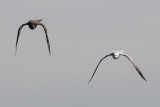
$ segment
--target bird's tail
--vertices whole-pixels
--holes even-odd
[[[44,19],[41,19],[37,21],[42,21]]]

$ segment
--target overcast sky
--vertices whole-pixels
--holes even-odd
[[[3,107],[160,107],[160,87],[159,83],[160,79],[160,60],[159,56],[160,50],[159,45],[160,47],[160,1],[156,0],[11,0],[0,0],[0,11],[1,15],[0,26],[0,65],[0,106]],[[122,56],[118,60],[114,60],[110,57],[104,60],[99,67],[92,81],[88,85],[88,82],[94,70],[100,59],[106,55],[111,53],[114,50],[124,50],[124,52],[132,56],[146,78],[147,82],[142,79],[127,58]],[[17,55],[15,57],[15,46],[17,34],[17,31],[21,24],[28,22],[28,20],[34,20],[37,19],[43,19],[42,23],[47,26],[52,55],[49,56],[44,30],[40,25],[34,30],[30,30],[27,25],[22,29],[18,45]]]

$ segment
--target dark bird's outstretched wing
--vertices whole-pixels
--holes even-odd
[[[23,24],[19,27],[17,36],[16,43],[16,48],[15,55],[17,50],[18,40],[20,35],[21,29],[22,31],[23,26],[27,25],[29,23],[24,23],[26,24]]]
[[[39,20],[38,25],[41,25],[42,26],[44,30],[46,35],[46,39],[48,46],[49,53],[51,56],[50,45],[48,37],[47,30],[44,24],[42,24]]]
[[[107,55],[101,59],[96,67],[96,68],[91,78],[88,83],[90,82],[95,74],[96,71],[98,67],[104,58],[105,59],[107,57],[112,55],[112,53],[108,55]]]
[[[147,81],[143,75],[141,71],[138,67],[134,61],[129,55],[123,53],[119,54],[122,55],[128,58],[135,68],[141,77],[146,81]]]

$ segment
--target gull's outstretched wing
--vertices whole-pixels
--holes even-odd
[[[22,31],[23,26],[27,25],[29,23],[24,23],[26,24],[23,24],[19,27],[17,36],[16,43],[16,48],[15,55],[17,50],[18,40],[20,35],[21,29]]]
[[[119,54],[122,55],[128,58],[135,68],[141,77],[146,81],[147,81],[143,75],[141,71],[138,67],[134,61],[129,55],[123,53]]]
[[[48,46],[49,53],[51,56],[50,45],[48,37],[47,30],[44,24],[42,24],[39,20],[38,25],[41,25],[42,26],[44,30],[46,35],[46,39]]]
[[[104,58],[105,59],[107,57],[112,55],[112,53],[108,55],[107,55],[101,59],[96,67],[96,68],[91,78],[88,83],[90,82],[95,74],[96,71],[98,67]]]

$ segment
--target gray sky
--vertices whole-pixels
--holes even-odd
[[[74,0],[9,0],[1,0],[0,7],[1,18],[0,35],[0,47],[1,51],[0,56],[0,61],[1,65],[0,70],[0,106],[3,107],[108,107],[159,107],[160,91],[159,83],[160,79],[159,56],[160,36],[160,1],[156,0]],[[96,66],[101,58],[113,51],[114,50],[124,50],[124,52],[132,56],[135,61],[148,81],[146,82],[141,78],[127,58],[121,57],[117,60],[113,60],[111,57],[103,61],[99,67],[96,74],[90,84],[87,84]],[[17,31],[21,24],[25,23],[33,19],[45,19],[41,22],[47,26],[51,48],[52,56],[49,56],[44,32],[41,26],[37,26],[36,30],[30,30],[27,25],[22,29],[18,46],[17,56],[15,56],[15,44],[17,33]]]

